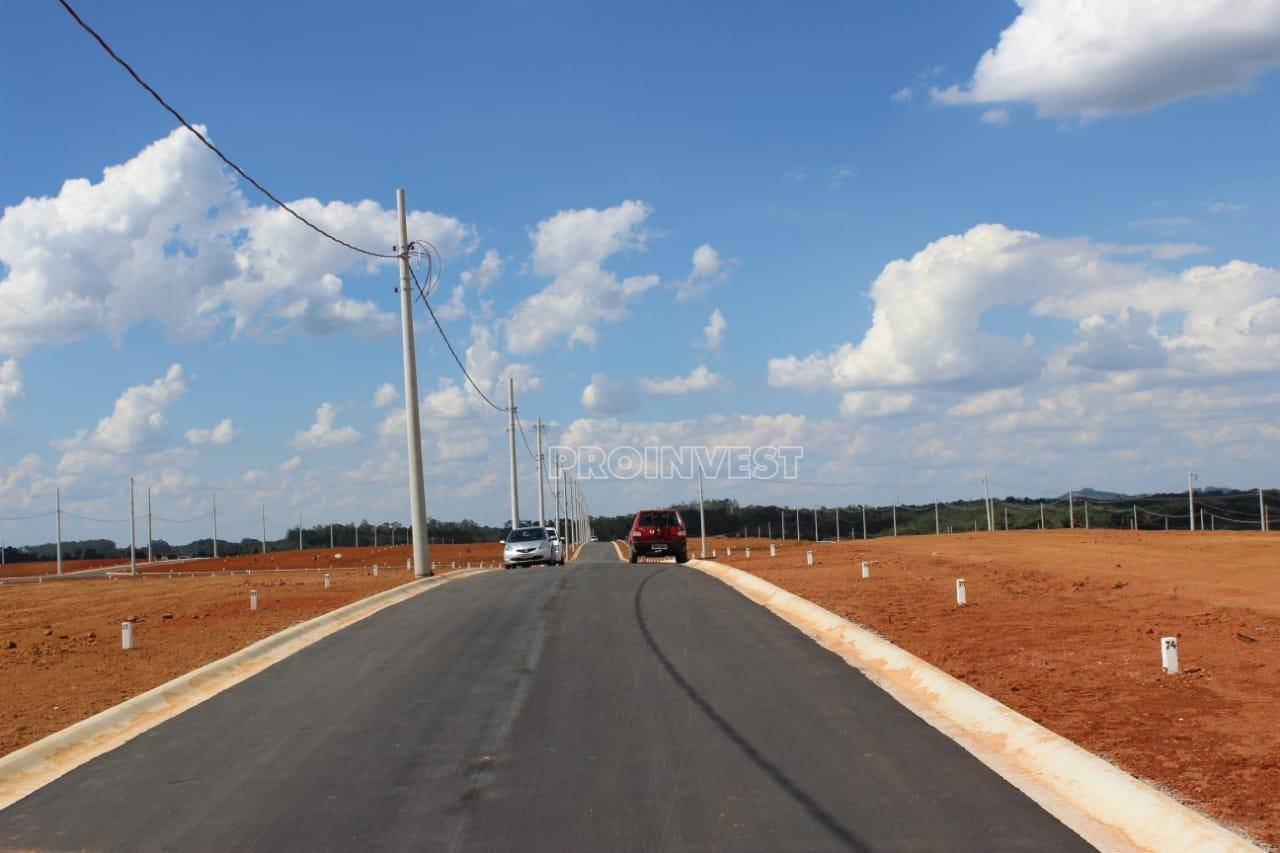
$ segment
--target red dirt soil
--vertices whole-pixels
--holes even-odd
[[[271,551],[264,555],[259,553],[234,557],[204,558],[189,560],[159,561],[153,566],[140,566],[138,571],[151,573],[202,572],[267,568],[301,568],[404,565],[411,554],[411,545],[373,547]],[[497,561],[501,559],[501,546],[496,543],[431,544],[431,559],[438,567],[449,567],[452,562]],[[0,578],[55,575],[56,561],[9,563],[0,572]],[[110,558],[91,560],[63,560],[63,575],[108,566],[117,571],[129,571],[129,559]],[[138,552],[138,563],[145,562],[145,549]]]
[[[1280,536],[1260,533],[1187,533],[1062,530],[879,538],[838,544],[781,542],[777,559],[768,557],[768,540],[708,539],[722,562],[744,569],[868,628],[1052,730],[1169,791],[1183,801],[1277,848],[1280,842]],[[1159,637],[1179,636],[1181,673],[1170,677],[1161,673]],[[955,605],[955,579],[966,578],[968,606]],[[860,561],[872,560],[870,580],[860,579]],[[815,566],[805,566],[805,549],[814,549]]]
[[[374,576],[367,570],[322,567],[325,571],[260,572],[251,557],[227,559],[228,570],[254,568],[254,574],[177,577],[94,578],[39,584],[25,583],[0,586],[0,756],[211,661],[221,658],[277,631],[413,579],[405,567],[405,547],[340,550],[343,563],[365,560],[393,567]],[[440,573],[451,571],[450,564],[501,560],[501,546],[494,542],[471,545],[433,545],[431,553]],[[136,621],[133,651],[120,649],[120,622]],[[259,590],[259,612],[248,610],[249,589]],[[333,577],[330,590],[323,588],[323,573]],[[309,564],[311,555],[330,552],[303,552]]]

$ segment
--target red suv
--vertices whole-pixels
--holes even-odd
[[[684,563],[688,560],[686,529],[678,511],[673,509],[663,510],[643,510],[637,513],[633,521],[628,540],[630,548],[630,563],[636,563],[639,556],[674,556],[677,563]]]

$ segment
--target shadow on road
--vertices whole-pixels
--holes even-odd
[[[778,767],[767,759],[708,702],[688,681],[668,658],[656,642],[643,615],[641,602],[645,587],[654,577],[665,572],[667,568],[660,568],[646,576],[637,587],[633,600],[634,614],[645,641],[668,674],[699,709],[747,758],[771,777],[787,795],[804,808],[845,847],[851,850],[864,850],[868,849],[843,825],[803,790]]]

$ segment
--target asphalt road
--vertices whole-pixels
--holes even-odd
[[[433,590],[349,627],[63,777],[0,813],[0,847],[67,849],[298,850],[394,849],[467,850],[1088,850],[1083,841],[972,757],[900,706],[832,654],[714,579],[675,564],[620,564],[609,544],[599,543],[574,565],[486,574]]]

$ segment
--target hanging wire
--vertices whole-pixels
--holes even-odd
[[[525,433],[523,424],[517,411],[515,418],[521,436],[526,449],[534,463],[538,462],[538,455],[533,451]]]
[[[265,196],[300,222],[322,236],[352,251],[371,257],[394,259],[399,255],[376,252],[356,246],[337,237],[317,225],[296,211],[268,190],[219,149],[140,76],[129,63],[119,56],[103,37],[85,22],[66,0],[58,1],[82,29],[95,39],[114,61],[118,64],[168,112],[199,140],[207,148],[228,166]]]
[[[13,521],[28,520],[56,515],[56,511],[48,511],[46,512],[21,516],[0,516],[0,521]]]

